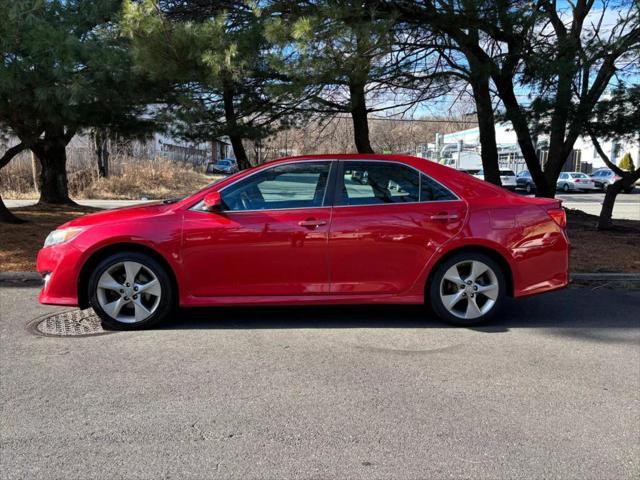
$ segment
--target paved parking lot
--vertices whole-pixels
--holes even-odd
[[[0,287],[0,352],[2,416],[0,441],[2,478],[329,478],[639,478],[640,465],[640,293],[601,289],[573,288],[508,304],[495,325],[475,329],[452,328],[432,320],[418,307],[214,309],[178,314],[170,323],[156,330],[77,338],[38,337],[27,328],[28,320],[59,309],[37,305],[37,288]]]
[[[563,200],[563,207],[582,210],[590,214],[599,215],[604,197],[604,193],[576,193],[572,194],[560,194],[556,197]],[[614,208],[613,214],[613,218],[636,220],[640,220],[640,189],[636,188],[633,193],[627,194],[623,193],[618,195]]]

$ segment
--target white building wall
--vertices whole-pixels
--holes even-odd
[[[636,166],[639,166],[640,156],[640,142],[636,141],[611,141],[601,140],[601,144],[605,152],[617,164],[626,152],[630,153]],[[591,163],[594,169],[605,167],[604,162],[597,153],[591,141],[588,137],[579,137],[575,143],[574,150],[581,150],[581,161]],[[461,140],[467,145],[480,145],[478,128],[473,128],[444,135],[444,144],[450,144],[455,143]],[[498,145],[517,145],[517,137],[509,122],[496,124],[496,141]],[[616,149],[618,154],[614,156],[614,147],[616,143],[620,146]],[[542,135],[539,140],[548,140],[548,136]]]

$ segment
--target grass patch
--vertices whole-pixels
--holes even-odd
[[[206,175],[203,167],[195,167],[188,163],[176,162],[161,158],[149,159],[137,159],[128,157],[113,163],[111,175],[107,178],[99,178],[94,168],[73,169],[68,167],[68,186],[70,197],[78,199],[122,199],[126,200],[153,199],[163,199],[188,195],[215,181],[219,176]],[[8,164],[0,174],[0,191],[4,199],[38,199],[38,193],[34,190],[31,170],[20,164]]]

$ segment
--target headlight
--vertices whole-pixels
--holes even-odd
[[[69,241],[76,237],[83,229],[76,227],[70,227],[68,228],[60,229],[50,232],[46,238],[44,243],[44,247],[58,244]]]

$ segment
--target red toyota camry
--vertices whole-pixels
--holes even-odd
[[[465,174],[420,158],[392,155],[316,155],[275,161],[229,176],[186,198],[88,215],[64,224],[47,237],[36,266],[46,281],[39,300],[46,304],[92,307],[108,327],[140,329],[164,320],[179,306],[389,303],[426,304],[443,320],[460,324],[483,322],[496,312],[505,296],[521,297],[562,288],[568,284],[568,242],[565,231],[565,214],[558,200],[522,197]]]

